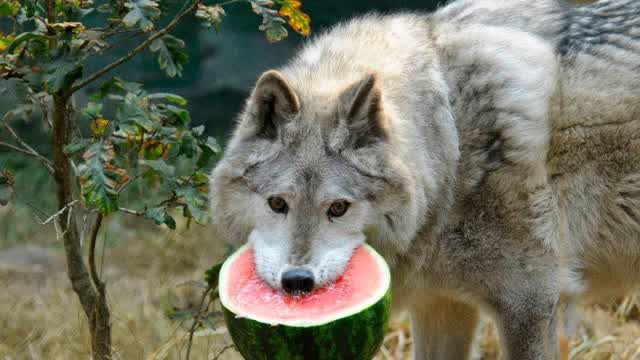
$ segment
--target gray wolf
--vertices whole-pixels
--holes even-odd
[[[393,269],[394,305],[411,313],[416,359],[463,359],[471,356],[480,311],[495,319],[505,353],[509,359],[550,359],[558,357],[557,328],[571,336],[573,307],[579,302],[622,293],[640,284],[640,2],[635,0],[605,0],[579,8],[557,0],[458,0],[430,14],[367,15],[339,25],[313,39],[285,66],[262,74],[246,103],[223,158],[211,174],[211,204],[216,231],[228,241],[249,241],[254,245],[258,274],[274,287],[303,292],[331,281],[341,274],[354,248],[366,240],[382,253]]]

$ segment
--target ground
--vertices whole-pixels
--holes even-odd
[[[165,310],[170,302],[186,308],[198,295],[199,290],[192,281],[202,279],[203,271],[223,257],[225,247],[208,238],[206,227],[194,226],[187,230],[185,224],[180,224],[178,231],[159,229],[139,219],[126,220],[116,217],[108,219],[104,234],[105,253],[102,273],[108,284],[110,305],[113,313],[113,346],[116,359],[184,359],[186,352],[186,325],[167,320]],[[52,227],[40,226],[33,220],[25,221],[23,213],[0,207],[0,317],[0,360],[27,359],[89,359],[89,342],[84,315],[66,277],[62,247],[55,240]],[[572,340],[571,359],[640,359],[640,292],[610,305],[599,305],[585,309],[578,338]],[[407,320],[399,319],[394,322],[377,359],[409,359],[412,344]],[[229,336],[221,324],[217,330],[206,329],[196,333],[191,359],[215,359],[222,349],[231,344]],[[494,327],[488,322],[483,328],[480,349],[483,359],[500,359]],[[242,359],[233,348],[228,348],[217,359]],[[19,217],[31,230],[16,230],[14,224]]]

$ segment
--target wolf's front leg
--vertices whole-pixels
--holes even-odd
[[[558,358],[558,346],[556,328],[556,315],[557,298],[551,294],[547,294],[543,291],[532,291],[519,294],[516,288],[513,293],[505,294],[496,307],[497,315],[496,319],[502,344],[506,354],[506,359],[519,360],[553,360]]]
[[[473,345],[479,318],[478,310],[469,305],[446,298],[440,297],[427,298],[418,305],[412,308],[411,317],[414,346],[414,360],[428,360],[469,359],[473,351]]]

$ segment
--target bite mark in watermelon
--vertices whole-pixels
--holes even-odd
[[[270,287],[256,275],[253,251],[249,245],[244,245],[225,262],[220,272],[219,292],[227,326],[234,342],[242,355],[248,360],[259,359],[356,359],[370,360],[378,350],[387,330],[391,302],[389,269],[383,258],[368,245],[363,245],[355,251],[344,273],[333,283],[303,295],[290,295]]]

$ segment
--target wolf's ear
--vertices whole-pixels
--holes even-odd
[[[277,128],[280,122],[290,118],[298,112],[300,108],[299,100],[297,96],[280,73],[274,70],[271,70],[264,73],[258,80],[250,101],[250,106],[252,119],[255,123],[256,133],[261,136],[269,138],[275,138],[277,134]]]
[[[340,96],[340,101],[341,117],[345,120],[349,134],[349,142],[351,146],[360,147],[375,141],[385,141],[388,137],[388,131],[382,101],[382,95],[376,74],[368,74],[364,78],[348,87]]]

